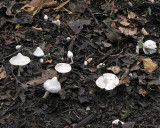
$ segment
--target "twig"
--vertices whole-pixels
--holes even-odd
[[[95,21],[97,25],[99,24],[97,19],[96,18],[89,7],[87,7],[88,12],[89,12]]]
[[[89,115],[89,116],[85,118],[81,121],[75,126],[72,128],[80,128],[87,125],[88,124],[94,120],[96,116],[94,115],[96,114],[93,114]]]

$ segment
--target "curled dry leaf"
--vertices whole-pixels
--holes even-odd
[[[28,4],[25,5],[20,9],[23,10],[28,13],[32,15],[33,16],[38,13],[41,9],[43,5],[43,0],[33,0]]]
[[[5,78],[6,76],[7,78],[7,75],[5,70],[2,66],[0,69],[0,80]]]
[[[144,89],[140,88],[138,91],[138,93],[145,97],[147,95],[147,91]]]
[[[129,23],[127,19],[124,20],[119,23],[124,26],[129,26],[130,25],[130,21]]]
[[[143,59],[142,59],[144,67],[144,68],[148,73],[152,73],[154,71],[158,68],[158,64],[155,63],[151,60],[153,59],[147,58]]]
[[[129,77],[129,69],[126,69],[126,70],[122,76],[120,78],[119,85],[124,85],[129,86],[130,82]]]
[[[112,66],[107,68],[107,70],[111,70],[113,73],[118,74],[120,72],[120,68],[117,64],[116,66]]]
[[[128,11],[128,17],[129,19],[133,19],[137,16],[134,12]]]
[[[143,28],[142,27],[141,31],[143,35],[148,35],[149,33]]]

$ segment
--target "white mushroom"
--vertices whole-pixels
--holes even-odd
[[[98,70],[100,68],[103,68],[105,65],[105,63],[99,63],[97,66]]]
[[[119,84],[119,80],[117,76],[114,74],[110,73],[106,73],[104,74],[97,79],[96,81],[96,85],[100,88],[108,90],[112,90]]]
[[[156,42],[155,42],[151,40],[148,40],[144,42],[143,45],[143,50],[145,54],[151,54],[156,53],[157,49],[157,47]]]
[[[42,58],[38,61],[41,63],[45,62],[44,61],[44,59]]]
[[[52,21],[52,23],[58,26],[59,29],[61,24],[60,20],[54,20],[56,21]]]
[[[52,79],[48,79],[48,80],[44,82],[44,87],[46,91],[43,97],[44,99],[48,97],[49,93],[58,93],[61,89],[61,85],[57,79],[57,77],[53,77]]]
[[[112,124],[118,125],[119,123],[124,124],[124,122],[123,122],[118,119],[117,119],[113,121],[112,120]]]
[[[70,64],[64,63],[59,63],[55,66],[55,70],[60,73],[67,73],[71,71],[71,67]]]
[[[71,59],[71,63],[69,64],[73,64],[73,54],[70,50],[69,52],[68,50],[67,57]]]
[[[72,39],[69,37],[67,37],[66,40],[68,42]]]
[[[85,66],[89,64],[88,63],[87,61],[84,61],[84,64]]]
[[[22,66],[26,65],[30,62],[30,58],[21,54],[22,53],[18,53],[17,56],[12,57],[9,61],[12,65],[19,66],[18,72],[18,76],[20,76],[20,71],[21,73]]]
[[[16,50],[19,50],[22,46],[20,45],[16,45],[15,49],[16,47]]]
[[[34,56],[39,57],[40,57],[44,56],[44,54],[43,50],[39,47],[37,47],[35,51],[33,53]]]
[[[44,20],[47,21],[48,20],[48,16],[46,15],[44,15]]]

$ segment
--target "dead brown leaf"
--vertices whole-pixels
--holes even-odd
[[[107,70],[111,70],[113,73],[118,74],[120,72],[120,68],[117,64],[116,66],[112,66],[107,68]]]
[[[120,26],[119,29],[122,33],[126,35],[131,35],[129,36],[137,34],[137,27],[124,27]]]
[[[149,33],[143,28],[142,27],[141,31],[143,35],[148,35]]]
[[[28,13],[32,15],[33,16],[38,13],[41,9],[43,5],[43,0],[33,0],[28,4],[25,5],[20,9],[23,10]]]
[[[37,85],[42,84],[47,80],[56,76],[57,76],[57,72],[54,70],[42,70],[42,76],[40,76],[32,80],[27,82],[26,84],[34,86]]]
[[[124,26],[129,26],[130,25],[130,21],[129,23],[127,19],[125,19],[119,23]]]
[[[83,28],[84,25],[89,25],[91,22],[91,20],[87,20],[83,19],[75,20],[73,19],[67,22],[67,23],[69,26],[75,33],[76,34],[80,33]]]
[[[142,59],[144,67],[144,68],[148,73],[152,73],[154,71],[158,68],[158,64],[155,63],[151,60],[153,59],[147,58],[143,59]]]
[[[126,70],[122,76],[120,78],[119,85],[124,85],[129,86],[130,82],[129,77],[129,69],[126,69]]]
[[[138,91],[138,93],[145,97],[147,95],[147,91],[144,89],[140,88]]]
[[[129,19],[133,19],[138,16],[133,12],[129,11],[128,12],[128,17]]]
[[[0,80],[6,78],[7,76],[5,69],[2,67],[0,69]]]
[[[74,12],[84,13],[87,7],[87,6],[86,2],[82,1],[78,1],[74,3],[72,2],[69,3],[69,7],[73,13]]]

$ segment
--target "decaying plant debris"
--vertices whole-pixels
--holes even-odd
[[[60,0],[62,1],[50,0],[34,0],[30,1],[14,0],[6,0],[0,2],[0,127],[7,128],[25,127],[46,128],[109,128],[113,127],[134,128],[143,128],[147,127],[156,128],[160,128],[160,39],[159,28],[160,2],[151,0],[111,0],[91,1],[93,0],[80,1]],[[120,81],[116,88],[109,92],[96,86],[96,80],[105,73],[114,73]],[[45,92],[43,85],[44,81],[56,77],[61,85],[61,89],[58,94],[51,94],[45,99],[42,98]],[[29,64],[23,67],[21,76],[17,76],[17,67],[13,66],[8,62],[11,58],[19,53],[27,56],[32,60]],[[153,54],[145,54],[143,50],[143,43],[148,40],[153,40],[156,44],[156,49]],[[64,74],[57,73],[54,66],[59,63],[71,63],[72,57],[71,71]],[[43,50],[44,54],[41,58],[33,55],[34,51],[38,46]],[[120,120],[117,126],[111,123],[115,120]],[[72,52],[71,57],[67,56],[68,50]],[[22,46],[18,49],[14,48],[18,45]]]

